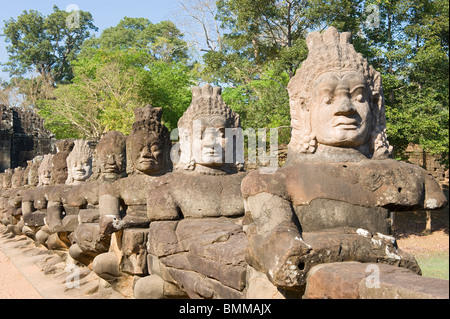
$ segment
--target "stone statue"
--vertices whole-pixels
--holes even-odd
[[[230,217],[243,215],[242,199],[240,195],[239,186],[241,181],[246,174],[242,172],[243,163],[236,162],[226,163],[225,158],[226,150],[233,147],[233,140],[228,138],[225,133],[226,129],[240,128],[240,118],[222,100],[220,87],[212,88],[208,83],[202,88],[196,87],[192,88],[193,96],[191,104],[179,121],[178,126],[180,134],[180,160],[174,172],[159,179],[149,191],[147,197],[152,205],[148,205],[148,217],[152,220],[163,220],[193,217],[197,218],[226,216]],[[160,196],[167,191],[168,195]],[[196,197],[196,201],[191,200]]]
[[[78,217],[79,225],[77,225],[73,233],[72,244],[69,249],[69,253],[72,258],[84,264],[89,264],[95,256],[108,251],[110,242],[110,234],[101,235],[98,221],[100,216],[99,209],[99,193],[110,184],[120,178],[126,176],[126,138],[122,133],[115,131],[110,131],[102,136],[94,151],[94,173],[89,181],[72,188],[68,194],[67,206],[73,207],[78,209]]]
[[[47,154],[40,158],[34,159],[32,165],[34,166],[30,174],[32,183],[36,183],[37,178],[37,188],[26,191],[22,199],[22,212],[24,217],[32,213],[37,210],[46,209],[47,205],[47,199],[45,195],[45,191],[49,189],[45,186],[49,186],[51,182],[52,163],[53,155],[51,154]],[[43,223],[44,214],[42,215],[41,222]],[[36,172],[36,165],[37,167],[37,175]]]
[[[381,77],[354,48],[350,41],[350,33],[339,33],[335,28],[331,27],[323,33],[313,32],[309,34],[306,41],[309,49],[309,55],[288,85],[290,100],[292,134],[286,164],[274,174],[261,174],[256,170],[243,179],[242,190],[250,223],[245,226],[249,243],[246,258],[255,275],[264,274],[279,292],[295,292],[301,295],[309,269],[315,264],[339,261],[381,262],[408,268],[420,274],[420,269],[414,258],[398,250],[395,239],[389,236],[391,229],[390,211],[394,210],[439,209],[446,205],[446,200],[436,181],[423,168],[390,159],[392,149],[387,140]],[[257,291],[251,285],[248,291]]]
[[[78,186],[86,182],[92,173],[92,159],[93,153],[89,141],[83,140],[74,140],[72,150],[66,158],[67,176],[65,184],[55,185],[52,190],[48,193],[48,201],[46,219],[46,224],[51,235],[56,238],[56,234],[59,237],[58,244],[53,247],[55,249],[69,249],[72,240],[69,236],[74,231],[78,224],[78,219],[79,207],[81,207],[80,198],[74,195],[74,189],[78,190]],[[60,240],[65,244],[58,247]],[[81,202],[87,201],[84,197]],[[91,193],[85,195],[88,197]]]
[[[2,189],[0,193],[0,212],[1,222],[5,225],[9,225],[10,221],[7,215],[8,211],[8,204],[9,196],[11,192],[11,181],[13,174],[13,170],[11,169],[6,169],[2,175]]]
[[[135,110],[135,122],[133,125],[132,130],[126,141],[127,155],[127,165],[129,173],[127,178],[120,179],[105,188],[100,195],[100,211],[101,219],[100,223],[103,233],[111,233],[119,230],[123,228],[136,227],[148,227],[149,221],[147,217],[146,200],[146,190],[148,187],[147,183],[152,183],[155,178],[168,172],[171,168],[171,164],[169,155],[170,149],[170,144],[169,133],[167,129],[161,121],[162,109],[158,108],[154,108],[149,105],[144,108]]]
[[[39,183],[39,167],[43,160],[44,156],[40,155],[34,157],[29,164],[28,178],[28,185],[33,186],[37,186]]]
[[[160,176],[171,170],[170,151],[171,146],[169,132],[161,121],[162,109],[147,105],[146,107],[135,109],[135,120],[131,132],[126,141],[127,165],[128,176],[117,180],[101,190],[99,196],[99,216],[100,236],[111,235],[111,245],[108,252],[96,256],[93,261],[93,270],[101,277],[112,282],[117,286],[123,285],[129,288],[122,288],[123,293],[127,294],[126,289],[130,290],[129,275],[147,275],[146,248],[149,220],[147,216],[147,204],[146,193],[151,184]]]
[[[201,88],[196,86],[192,90],[193,95],[191,104],[179,121],[178,126],[180,134],[180,159],[174,171],[161,177],[147,189],[147,207],[148,217],[151,221],[148,238],[148,265],[151,275],[138,280],[135,286],[134,295],[138,298],[178,298],[188,296],[192,298],[242,298],[245,285],[246,266],[244,256],[247,241],[241,225],[244,209],[240,189],[241,181],[247,173],[241,172],[243,163],[239,163],[234,159],[226,162],[225,150],[231,150],[232,154],[237,153],[233,146],[233,139],[226,136],[226,130],[240,128],[239,116],[230,109],[222,100],[220,87],[214,88],[208,84]]]
[[[25,178],[25,169],[21,167],[16,167],[11,177],[11,188],[3,193],[8,197],[7,206],[7,212],[6,217],[9,218],[9,223],[8,228],[11,233],[18,235],[22,234],[22,229],[24,225],[23,221],[21,221],[22,212],[21,207],[22,197],[23,193],[27,187],[28,182]]]

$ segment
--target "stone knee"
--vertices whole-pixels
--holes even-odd
[[[121,272],[119,270],[119,260],[114,252],[104,253],[99,255],[95,257],[92,264],[93,270],[100,278],[104,279],[109,282],[113,282],[119,277],[121,276]]]

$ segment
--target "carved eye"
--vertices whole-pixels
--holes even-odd
[[[151,147],[151,149],[150,149],[153,154],[158,153],[156,152],[160,151],[159,145],[155,144],[154,143]]]
[[[325,104],[330,104],[331,100],[331,98],[327,96],[323,98],[322,102]]]
[[[356,99],[358,102],[362,102],[363,98],[363,95],[362,94],[358,94],[356,98]]]

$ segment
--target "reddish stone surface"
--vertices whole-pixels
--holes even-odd
[[[379,264],[349,262],[345,263],[334,263],[318,265],[312,269],[309,275],[304,299],[449,299],[449,287],[448,280],[422,277],[406,269],[383,264]]]

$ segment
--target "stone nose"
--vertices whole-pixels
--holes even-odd
[[[213,130],[207,130],[209,131],[205,131],[203,138],[203,145],[205,146],[209,146],[211,147],[216,146],[220,144],[218,140],[218,134]]]
[[[149,146],[147,145],[145,146],[144,146],[140,153],[142,157],[146,157],[147,158],[152,157],[152,154]]]
[[[339,98],[337,105],[336,114],[334,115],[340,115],[347,116],[352,115],[356,113],[356,110],[349,96],[344,95]]]
[[[115,158],[114,154],[111,154],[107,156],[107,160],[106,163],[110,165],[116,164],[115,163]]]

